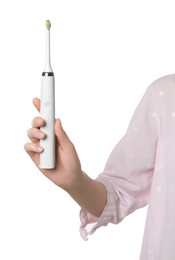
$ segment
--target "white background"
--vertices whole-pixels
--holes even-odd
[[[82,165],[83,170],[93,178],[101,172],[111,151],[115,145],[124,135],[134,111],[149,84],[156,79],[164,75],[174,73],[175,69],[175,1],[133,0],[89,0],[23,1],[1,0],[0,11],[0,107],[1,111],[0,150],[1,165],[0,170],[0,259],[37,260],[100,259],[138,260],[142,239],[147,208],[141,209],[130,215],[118,225],[110,225],[97,231],[87,242],[83,241],[79,234],[79,206],[63,191],[43,176],[36,168],[25,152],[23,146],[28,140],[26,133],[34,116],[39,115],[32,104],[32,98],[40,95],[40,87],[41,73],[44,67],[45,45],[45,20],[50,19],[52,24],[51,33],[51,45],[52,65],[56,79],[56,117],[61,118],[63,126],[77,149]]]

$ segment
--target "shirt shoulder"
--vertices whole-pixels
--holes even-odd
[[[163,107],[165,110],[173,104],[175,99],[175,74],[171,74],[169,75],[163,76],[157,79],[150,84],[148,88],[148,92],[149,92],[153,103],[158,107],[159,107],[160,111],[161,111]]]
[[[159,78],[152,82],[149,87],[150,87],[151,91],[155,92],[162,91],[175,91],[175,74],[168,74],[170,75],[166,75]],[[162,92],[159,94],[161,95],[164,93]]]

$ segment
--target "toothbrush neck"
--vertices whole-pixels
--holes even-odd
[[[52,72],[51,64],[50,59],[50,30],[46,30],[46,60],[44,72]]]

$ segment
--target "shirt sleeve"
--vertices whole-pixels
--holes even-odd
[[[117,144],[110,155],[103,172],[95,179],[97,180],[105,185],[107,192],[107,203],[99,219],[81,208],[80,215],[81,224],[80,229],[81,236],[85,240],[87,240],[87,236],[94,233],[96,229],[102,226],[105,226],[109,223],[117,224],[122,221],[125,217],[137,209],[143,207],[148,204],[154,169],[158,136],[159,123],[158,118],[158,112],[156,108],[156,96],[155,98],[153,83],[146,90],[132,117],[125,135],[123,137]],[[90,226],[89,231],[86,230]]]

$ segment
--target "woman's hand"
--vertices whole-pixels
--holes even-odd
[[[39,169],[39,159],[40,153],[44,150],[40,145],[40,139],[46,138],[46,134],[40,130],[40,127],[44,126],[45,122],[41,117],[35,117],[32,122],[32,127],[27,132],[29,138],[31,142],[25,144],[24,148],[40,171],[48,178],[57,185],[65,190],[69,188],[74,181],[81,175],[82,175],[81,164],[74,146],[63,129],[60,120],[58,119],[55,120],[55,124],[56,146],[56,169]],[[34,106],[36,107],[39,112],[40,109],[40,101],[38,98],[34,98],[33,101]]]

